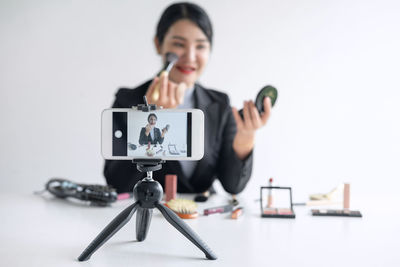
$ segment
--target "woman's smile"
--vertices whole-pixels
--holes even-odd
[[[190,66],[180,65],[181,66],[176,66],[177,70],[178,70],[182,73],[185,74],[191,74],[196,71],[196,68]]]

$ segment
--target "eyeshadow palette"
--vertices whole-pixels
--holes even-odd
[[[311,211],[313,216],[333,216],[352,217],[362,217],[361,211],[353,210],[344,209],[340,210],[322,209],[312,209]]]
[[[271,218],[295,218],[295,214],[294,214],[293,210],[286,208],[264,208],[261,215],[262,217]]]
[[[266,218],[295,218],[295,214],[293,210],[292,195],[290,187],[283,187],[265,186],[261,186],[260,189],[260,199],[261,217]]]

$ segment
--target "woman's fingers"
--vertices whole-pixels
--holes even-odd
[[[265,97],[263,102],[264,110],[263,114],[261,115],[261,119],[262,125],[265,125],[270,116],[272,107],[271,100],[269,97]]]
[[[171,82],[169,82],[168,85],[168,107],[173,108],[177,106],[176,98],[175,97],[176,93],[177,85]]]
[[[159,78],[157,77],[155,77],[149,87],[146,93],[146,97],[149,103],[154,104],[156,101],[153,100],[153,94],[156,86],[159,80]]]
[[[235,120],[237,124],[239,130],[254,131],[260,128],[264,125],[265,125],[270,115],[271,107],[271,103],[269,98],[265,100],[264,101],[264,107],[265,111],[260,117],[260,115],[253,101],[244,101],[243,108],[243,119],[240,118],[239,114],[234,114]],[[238,115],[239,117],[235,116]],[[235,110],[237,109],[232,109]]]
[[[262,126],[262,122],[260,116],[260,115],[253,101],[250,101],[249,106],[249,111],[251,116],[252,124],[253,128],[256,129],[260,128]]]
[[[184,82],[180,82],[182,83],[179,83],[176,89],[175,97],[177,104],[178,105],[182,104],[184,99],[184,94],[187,87],[185,83]]]
[[[160,76],[160,86],[159,88],[160,92],[160,96],[158,105],[165,106],[168,101],[168,72],[165,71],[164,70]]]
[[[251,116],[250,105],[249,101],[244,101],[243,113],[244,121],[244,127],[248,129],[252,128]]]
[[[257,129],[258,129],[265,125],[271,113],[271,101],[269,97],[265,98],[263,103],[264,107],[264,112],[260,115],[253,101],[244,101],[243,110],[243,120],[240,116],[236,108],[232,108],[233,115],[237,125],[237,132],[235,137],[233,146],[236,147],[235,150],[239,155],[248,155],[248,151],[252,149],[254,145],[254,135]],[[245,143],[247,147],[245,153],[237,152],[242,148]]]
[[[187,87],[185,83],[180,83],[179,85],[173,82],[168,79],[168,73],[164,71],[159,77],[154,78],[146,94],[147,99],[151,101],[148,103],[159,105],[157,106],[162,106],[165,108],[176,108],[179,104],[183,103],[184,98],[184,94]]]
[[[238,110],[234,107],[232,107],[232,110],[234,118],[236,122],[237,128],[239,129],[243,128],[243,121],[240,115],[239,114]]]

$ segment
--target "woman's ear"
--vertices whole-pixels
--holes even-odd
[[[161,55],[161,47],[158,39],[155,35],[154,39],[154,43],[156,48],[157,53],[160,55]]]

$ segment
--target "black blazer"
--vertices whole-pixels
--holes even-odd
[[[154,139],[151,138],[151,134],[150,133],[147,137],[145,133],[146,132],[146,128],[144,126],[141,130],[139,140],[139,144],[141,145],[145,145],[149,142],[152,144],[157,144],[157,142],[160,144],[162,144],[164,140],[165,139],[161,136],[161,132],[159,128],[154,128]]]
[[[238,158],[232,147],[234,137],[237,131],[236,125],[230,105],[228,96],[221,92],[204,88],[200,85],[196,83],[194,91],[195,108],[201,109],[204,113],[205,117],[205,126],[204,157],[198,162],[192,177],[186,177],[182,171],[181,166],[178,161],[168,161],[163,165],[162,169],[153,173],[153,179],[159,181],[164,188],[164,175],[171,174],[176,174],[178,177],[178,192],[187,193],[194,193],[203,192],[209,189],[216,178],[219,179],[224,189],[229,193],[236,194],[242,191],[250,178],[252,170],[253,152],[243,161]],[[141,173],[137,170],[136,165],[129,160],[106,160],[104,169],[104,173],[107,183],[115,188],[119,192],[127,192],[132,191],[134,186],[138,180],[144,178],[145,173]],[[143,104],[143,97],[146,93],[151,81],[149,81],[134,89],[130,89],[122,88],[117,91],[113,108],[130,108],[139,104]]]

